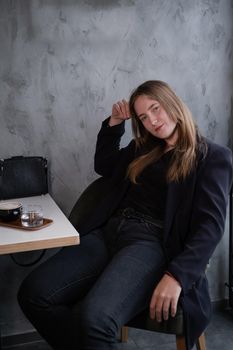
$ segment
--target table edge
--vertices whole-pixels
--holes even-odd
[[[30,251],[44,249],[57,248],[65,246],[76,245],[80,244],[80,239],[78,234],[77,236],[69,237],[54,238],[42,240],[34,241],[30,241],[19,243],[14,243],[0,246],[0,255],[14,253]]]

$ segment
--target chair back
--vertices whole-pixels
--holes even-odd
[[[109,184],[107,180],[101,177],[93,181],[82,193],[75,204],[69,216],[69,220],[76,229],[82,226],[82,224],[88,221],[93,211],[98,205],[102,198],[108,193],[109,189]]]

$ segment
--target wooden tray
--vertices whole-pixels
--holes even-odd
[[[53,220],[47,218],[43,218],[43,224],[39,226],[35,227],[26,227],[21,224],[21,220],[19,217],[17,220],[6,222],[0,219],[0,226],[1,226],[18,229],[33,231],[35,230],[39,230],[48,226],[53,223]]]

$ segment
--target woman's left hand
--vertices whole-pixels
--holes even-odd
[[[155,316],[157,321],[161,323],[162,319],[167,320],[169,317],[169,310],[173,318],[176,315],[178,300],[182,289],[178,281],[169,275],[165,274],[160,281],[156,287],[153,293],[150,304],[150,318],[154,320]]]

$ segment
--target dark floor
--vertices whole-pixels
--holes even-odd
[[[233,350],[233,311],[228,309],[223,310],[215,310],[213,316],[212,321],[205,333],[206,340],[207,350]],[[133,329],[131,328],[129,331],[129,338],[127,343],[119,343],[118,348],[122,350],[176,350],[175,341],[175,337],[172,335],[167,335]],[[43,340],[39,340],[26,344],[22,344],[17,346],[5,347],[3,349],[14,350],[52,350]]]

